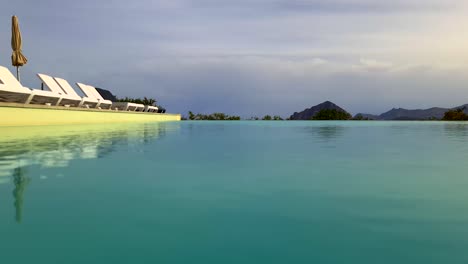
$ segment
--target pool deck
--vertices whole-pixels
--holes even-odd
[[[32,126],[55,125],[80,124],[124,123],[149,122],[176,121],[181,121],[181,115],[177,114],[163,113],[165,114],[142,112],[135,112],[111,110],[55,106],[39,105],[32,105],[12,103],[0,103],[0,127],[19,126]]]

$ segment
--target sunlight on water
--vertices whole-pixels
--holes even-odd
[[[157,124],[68,126],[1,128],[0,137],[0,261],[6,263],[335,263],[468,263],[468,190],[468,125],[464,123],[420,122],[181,122]]]

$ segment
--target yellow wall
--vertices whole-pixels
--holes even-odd
[[[118,123],[150,122],[165,121],[180,121],[181,117],[180,114],[165,114],[149,113],[127,112],[119,112],[107,110],[68,109],[60,108],[57,107],[48,109],[44,107],[37,108],[33,107],[6,107],[0,106],[0,127],[11,126],[28,126],[51,125],[76,124]]]

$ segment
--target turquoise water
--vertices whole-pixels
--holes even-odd
[[[84,126],[0,129],[0,263],[261,263],[468,263],[468,123],[412,122],[182,122],[176,123],[104,126]]]

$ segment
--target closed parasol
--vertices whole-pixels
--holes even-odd
[[[17,79],[20,80],[19,69],[19,67],[25,65],[28,61],[26,57],[22,54],[22,39],[17,16],[13,16],[12,19],[12,32],[11,45],[13,50],[12,57],[12,65],[16,67],[17,69]]]

